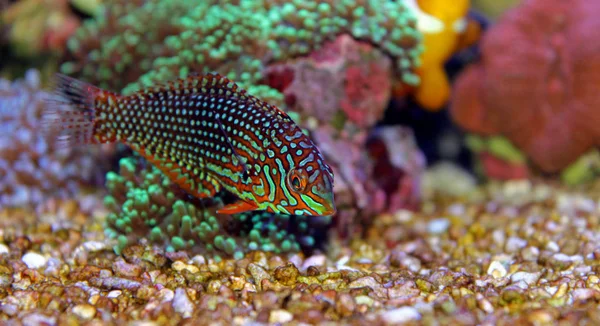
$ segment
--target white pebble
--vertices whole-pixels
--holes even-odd
[[[190,300],[185,289],[181,288],[176,288],[172,304],[175,311],[179,313],[185,318],[190,318],[194,310],[194,304]]]
[[[551,241],[547,243],[546,248],[546,249],[550,251],[557,252],[561,249],[560,248],[556,242],[552,241]]]
[[[120,290],[113,290],[108,293],[106,297],[111,299],[116,298],[118,298],[122,293],[122,291]]]
[[[520,271],[522,272],[518,272],[514,273],[511,277],[511,281],[514,283],[518,283],[516,282],[522,281],[529,285],[533,284],[537,282],[541,274],[540,272],[534,273],[524,272]]]
[[[22,261],[26,264],[28,268],[32,269],[36,269],[42,267],[47,263],[47,259],[43,256],[37,253],[33,252],[28,252],[30,253],[27,253],[22,257]]]
[[[86,251],[91,252],[95,252],[100,251],[106,248],[107,247],[105,243],[104,242],[94,241],[88,241],[84,243],[83,242],[82,246]]]
[[[506,251],[510,253],[515,252],[523,248],[527,245],[527,241],[523,239],[516,237],[509,237],[507,241],[506,242]]]
[[[493,276],[494,278],[498,278],[503,277],[507,275],[507,271],[505,267],[498,261],[492,261],[487,271],[487,274]]]
[[[285,310],[279,309],[278,309],[271,311],[271,312],[269,316],[269,323],[272,324],[281,324],[289,322],[293,319],[293,315],[289,312]]]
[[[446,232],[450,225],[450,223],[448,219],[444,218],[439,218],[433,220],[429,222],[427,229],[430,234],[440,234]]]
[[[308,267],[312,266],[319,267],[325,265],[326,261],[326,257],[323,255],[313,255],[305,260],[301,268],[304,272]]]
[[[412,307],[403,307],[395,309],[382,313],[382,317],[385,322],[389,324],[396,324],[405,323],[416,320],[419,320],[421,317],[420,313],[416,309]]]

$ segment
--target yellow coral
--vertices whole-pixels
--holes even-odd
[[[422,82],[413,92],[417,102],[423,107],[429,110],[438,110],[446,103],[450,95],[450,85],[444,69],[444,64],[461,45],[465,32],[472,30],[468,28],[467,13],[470,6],[470,0],[457,0],[453,1],[441,0],[408,0],[407,4],[413,9],[417,17],[417,29],[423,33],[423,42],[426,49],[421,56],[421,67],[417,70]]]

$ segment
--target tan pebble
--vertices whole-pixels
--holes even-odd
[[[184,271],[182,270],[187,270],[192,273],[196,273],[199,272],[199,268],[193,265],[189,265],[181,261],[176,261],[172,264],[172,268],[179,272]]]
[[[336,310],[341,316],[346,317],[351,316],[354,311],[356,307],[356,305],[352,297],[347,293],[341,293],[335,301],[335,304]]]
[[[590,275],[587,279],[586,286],[590,287],[590,286],[594,284],[598,284],[600,280],[600,278],[598,276],[594,275]]]
[[[213,280],[211,281],[210,281],[207,287],[207,292],[211,294],[215,294],[218,293],[220,288],[221,288],[222,284],[219,280]]]
[[[536,311],[534,311],[528,314],[528,321],[537,325],[548,325],[553,323],[554,321],[554,317],[548,312],[540,310]]]
[[[83,319],[88,320],[94,317],[96,313],[96,308],[91,305],[87,304],[81,304],[73,307],[72,312],[76,315]]]
[[[557,291],[554,296],[556,298],[563,297],[567,292],[569,288],[568,284],[566,283],[564,283],[560,285]]]
[[[251,262],[248,266],[248,270],[254,279],[254,282],[256,286],[259,290],[262,290],[262,286],[261,284],[263,279],[270,279],[271,278],[269,274],[260,266],[256,264],[252,263]]]
[[[88,303],[92,305],[95,305],[98,301],[100,297],[100,295],[96,294],[89,297],[91,298],[88,299]]]
[[[281,309],[275,309],[277,310],[272,310],[269,316],[269,323],[273,324],[280,323],[285,323],[289,322],[293,319],[293,315],[289,312],[285,310]]]
[[[245,277],[241,276],[239,277],[235,276],[231,276],[230,275],[229,280],[231,284],[231,289],[235,291],[238,291],[243,289],[246,282],[246,281]]]
[[[370,307],[374,304],[375,300],[370,297],[365,295],[359,295],[361,296],[356,296],[354,299],[357,305],[365,305],[369,307]]]

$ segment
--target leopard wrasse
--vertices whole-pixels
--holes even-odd
[[[231,214],[255,210],[284,214],[319,216],[333,215],[336,211],[333,192],[334,175],[318,148],[285,112],[251,95],[227,78],[217,74],[193,75],[139,91],[127,96],[104,90],[79,80],[59,74],[56,79],[55,92],[57,97],[50,101],[49,109],[44,115],[45,126],[56,131],[57,141],[66,146],[119,142],[127,145],[154,165],[185,191],[198,198],[214,197],[216,193],[223,189],[235,195],[238,200],[221,208],[218,213]]]

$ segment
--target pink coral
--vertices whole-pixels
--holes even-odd
[[[390,58],[369,44],[357,41],[348,35],[341,35],[332,42],[328,43],[310,55],[286,62],[272,65],[268,67],[265,73],[268,77],[267,83],[283,92],[290,109],[315,117],[321,122],[328,123],[332,121],[338,112],[343,112],[346,118],[361,127],[369,128],[383,117],[383,113],[390,99],[393,69]]]
[[[600,116],[597,109],[600,104],[597,87],[600,83],[600,47],[597,42],[596,31],[600,29],[600,2],[581,0],[568,1],[558,0],[528,0],[505,15],[484,37],[482,45],[482,61],[466,70],[455,83],[454,96],[451,110],[455,121],[469,131],[485,135],[500,134],[505,136],[528,155],[532,162],[547,172],[555,172],[564,168],[590,149],[600,144]]]

